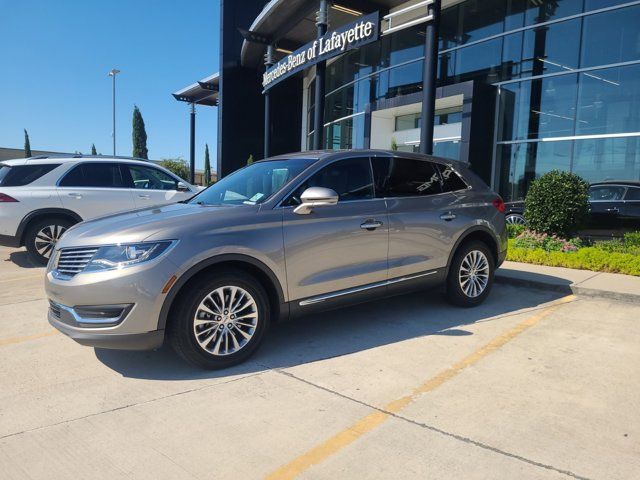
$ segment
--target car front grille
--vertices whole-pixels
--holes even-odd
[[[58,273],[67,276],[73,276],[83,271],[86,266],[99,249],[96,247],[83,247],[81,248],[70,248],[61,250],[57,260],[56,269]]]

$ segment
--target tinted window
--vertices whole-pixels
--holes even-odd
[[[85,163],[75,166],[62,180],[59,186],[66,187],[90,187],[113,188],[125,188],[129,186],[124,182],[118,163]]]
[[[155,168],[133,165],[127,165],[133,182],[134,188],[139,189],[168,190],[177,190],[177,180],[164,172]]]
[[[595,187],[591,187],[589,191],[589,201],[615,201],[622,200],[625,192],[625,187],[619,186],[599,186]]]
[[[455,191],[463,190],[467,188],[466,184],[454,170],[450,166],[446,165],[438,164],[437,166],[440,172],[442,179],[444,192]]]
[[[385,196],[390,197],[419,196],[442,193],[441,179],[435,164],[427,161],[403,158],[376,158],[374,161],[374,169],[376,177],[376,187],[379,192]]]
[[[627,191],[625,198],[625,200],[640,200],[640,187],[630,187]]]
[[[4,165],[0,166],[0,186],[10,187],[13,186],[22,186],[27,185],[35,181],[59,166],[61,164],[45,164],[41,165],[34,165],[14,166],[12,167]]]
[[[296,205],[300,204],[300,198],[302,194],[307,188],[314,187],[323,187],[333,189],[339,196],[339,201],[358,200],[373,198],[374,194],[373,183],[369,158],[355,158],[335,162],[320,170],[302,184],[289,198],[284,205]]]

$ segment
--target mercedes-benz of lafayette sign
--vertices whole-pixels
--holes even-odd
[[[319,62],[375,41],[379,38],[379,13],[375,12],[360,18],[356,21],[345,25],[338,29],[327,33],[319,39],[309,43],[288,55],[270,68],[263,75],[263,80],[262,84],[265,90],[305,68],[309,67]]]

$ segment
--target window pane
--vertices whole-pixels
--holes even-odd
[[[531,25],[565,17],[572,15],[577,14],[582,12],[583,0],[527,0],[527,9],[525,17],[525,21],[526,25]]]
[[[60,186],[67,187],[87,187],[110,188],[125,188],[129,186],[123,181],[120,170],[119,165],[114,163],[87,163],[76,166],[71,172],[68,173],[60,183]]]
[[[640,64],[623,67],[585,72],[580,74],[580,96],[578,102],[578,116],[577,133],[582,134],[594,134],[632,132],[640,132]]]
[[[471,42],[497,34],[502,33],[503,29],[504,9],[504,0],[468,0],[460,5],[459,22],[461,26],[462,30],[459,37],[462,44]]]
[[[467,189],[467,185],[459,176],[450,166],[438,164],[437,166],[440,172],[443,182],[443,192],[456,191]]]
[[[455,75],[456,81],[465,81],[475,79],[481,79],[489,83],[493,83],[500,80],[499,76],[500,74],[502,51],[502,39],[500,38],[461,49],[456,52],[456,60]]]
[[[25,186],[35,181],[59,166],[60,164],[45,164],[40,165],[33,165],[15,166],[11,167],[7,166],[2,166],[0,169],[0,186],[10,187],[11,186]]]
[[[501,140],[531,139],[547,137],[574,135],[576,97],[577,93],[577,74],[569,74],[513,84],[503,85],[500,94],[500,127],[499,136]]]
[[[356,116],[337,122],[330,124],[324,128],[325,141],[324,146],[327,149],[341,149],[364,148],[364,127],[365,115],[356,115]]]
[[[448,141],[446,142],[435,142],[434,144],[433,155],[444,158],[448,158],[458,160],[460,155],[460,141]]]
[[[595,187],[591,187],[589,190],[589,201],[613,201],[622,200],[625,192],[626,187],[618,186],[599,186]]]
[[[640,59],[640,5],[591,15],[584,18],[584,24],[582,40],[582,67],[603,65],[620,62]]]
[[[133,180],[134,188],[139,189],[170,190],[177,190],[177,181],[172,177],[161,171],[154,168],[128,165]]]
[[[575,19],[568,21],[534,28],[524,32],[521,75],[534,76],[558,72],[564,72],[578,67],[580,54],[579,49],[579,41],[581,29],[581,19]]]
[[[591,183],[609,180],[640,180],[640,137],[630,137],[628,138],[616,138],[589,140],[580,140],[575,142],[575,157],[573,163],[573,172],[579,175]]]
[[[337,161],[322,169],[311,177],[300,186],[285,203],[285,205],[298,205],[302,194],[307,188],[314,187],[320,187],[329,188],[338,193],[340,201],[369,199],[374,197],[373,183],[369,158],[356,158]]]
[[[625,199],[626,200],[640,201],[640,187],[629,187],[626,194]]]
[[[430,162],[419,160],[399,158],[392,158],[390,161],[390,170],[388,178],[386,182],[385,194],[390,197],[419,196],[441,193],[442,191],[441,179],[435,165]]]

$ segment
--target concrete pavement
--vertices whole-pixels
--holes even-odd
[[[118,352],[82,347],[52,330],[46,322],[46,301],[41,283],[42,270],[16,266],[15,251],[0,250],[0,347],[0,470],[2,478],[182,479],[253,478],[466,478],[543,479],[550,478],[627,479],[640,477],[640,385],[632,380],[640,377],[640,344],[639,306],[612,300],[568,297],[563,293],[498,284],[485,304],[469,311],[448,306],[439,291],[407,295],[323,314],[275,327],[256,356],[241,366],[219,372],[194,371],[165,348],[157,352]]]

